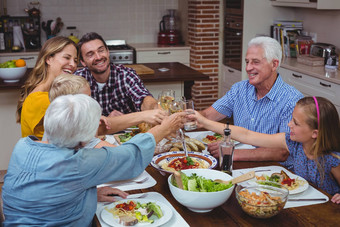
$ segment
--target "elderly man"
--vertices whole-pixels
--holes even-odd
[[[281,46],[276,40],[269,37],[256,37],[249,42],[245,60],[246,62],[246,71],[248,75],[248,80],[241,81],[233,85],[231,89],[221,98],[214,103],[213,105],[202,111],[202,115],[212,120],[218,121],[228,117],[233,117],[235,125],[243,127],[253,131],[270,134],[289,131],[288,123],[291,119],[291,115],[297,101],[304,96],[298,90],[284,82],[281,77],[277,72],[281,61],[282,55]],[[288,157],[288,152],[284,150],[264,148],[263,147],[254,149],[239,149],[234,155],[234,160],[245,161],[258,161],[262,160],[283,161]],[[214,143],[209,145],[208,149],[214,157],[218,157],[218,147],[219,143]]]
[[[84,68],[77,70],[74,74],[82,76],[88,80],[90,84],[92,97],[98,101],[102,107],[104,116],[116,116],[137,111],[155,109],[158,107],[157,102],[152,96],[150,92],[145,88],[143,83],[134,70],[120,65],[110,64],[108,47],[102,37],[96,33],[92,32],[84,35],[78,44],[80,55],[80,61]]]

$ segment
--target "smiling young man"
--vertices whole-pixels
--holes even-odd
[[[128,113],[146,110],[155,109],[158,107],[157,102],[152,96],[150,92],[145,88],[143,83],[134,70],[123,66],[110,63],[108,47],[102,37],[96,33],[92,32],[84,35],[78,44],[80,55],[80,61],[84,68],[80,69],[75,72],[76,75],[80,75],[87,79],[90,84],[92,97],[98,101],[103,109],[103,115],[108,116],[117,116]]]
[[[277,72],[281,61],[282,55],[281,46],[276,40],[269,37],[256,37],[249,42],[245,60],[246,62],[246,71],[248,75],[248,80],[244,80],[234,84],[228,92],[211,106],[202,111],[202,115],[211,120],[219,121],[227,117],[233,117],[234,124],[248,129],[253,131],[270,134],[289,131],[288,124],[291,118],[291,115],[297,101],[304,96],[298,90],[284,82],[281,77]],[[285,161],[289,154],[284,150],[264,148],[257,148],[255,149],[239,149],[234,155],[234,160],[245,161],[264,161],[268,160],[279,161]],[[218,143],[209,144],[208,149],[213,156],[218,157]]]

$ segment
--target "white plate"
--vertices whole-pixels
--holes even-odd
[[[160,206],[161,209],[163,213],[163,217],[159,219],[156,218],[152,224],[148,223],[138,223],[133,226],[150,226],[154,227],[162,225],[169,221],[173,214],[173,212],[171,208],[165,204],[164,203],[148,199],[125,199],[109,204],[111,205],[104,206],[101,212],[101,217],[104,222],[109,225],[114,227],[119,226],[125,226],[120,224],[119,223],[119,218],[115,218],[112,213],[108,212],[105,208],[106,208],[110,209],[114,207],[118,204],[126,202],[131,200],[137,202],[144,203],[153,202]]]
[[[209,135],[213,136],[215,133],[216,132],[208,131],[205,131],[201,132],[196,132],[198,133],[194,136],[191,137],[194,138],[200,141],[204,144],[207,145],[207,143],[203,141],[203,137],[204,138]],[[239,142],[234,140],[234,143],[235,145],[239,143]]]
[[[293,190],[289,190],[289,194],[291,195],[296,194],[303,192],[308,189],[309,185],[307,181],[303,178],[299,176],[289,172],[290,171],[285,171],[286,174],[292,179],[296,179],[304,181],[304,184],[299,186],[299,187]],[[256,176],[260,176],[265,175],[270,176],[274,173],[277,173],[281,171],[266,171],[264,172],[256,172],[255,174]],[[256,183],[256,178],[252,179],[253,183]]]
[[[172,173],[161,168],[161,163],[165,161],[169,162],[174,159],[179,157],[183,157],[185,155],[184,152],[185,151],[175,151],[171,152],[168,152],[159,154],[153,157],[151,164],[152,166],[160,171],[169,172],[167,173]],[[200,159],[204,161],[209,165],[209,169],[211,169],[215,168],[217,164],[217,160],[212,156],[208,154],[204,154],[199,152],[188,152],[189,156],[191,157]]]

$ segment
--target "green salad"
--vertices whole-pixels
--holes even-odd
[[[213,192],[222,191],[231,187],[232,187],[232,183],[226,184],[215,182],[214,181],[210,179],[206,179],[205,177],[199,176],[195,173],[191,173],[193,174],[191,176],[187,176],[185,173],[181,172],[180,171],[184,191],[185,190],[199,192]],[[178,186],[175,179],[173,178],[171,183],[175,186],[178,187]]]

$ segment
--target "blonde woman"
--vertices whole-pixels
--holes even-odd
[[[78,61],[78,56],[76,44],[71,40],[65,37],[60,37],[58,36],[47,40],[40,52],[35,66],[24,85],[22,93],[17,105],[17,122],[22,124],[21,125],[22,138],[30,135],[34,135],[41,140],[44,133],[43,120],[46,110],[50,103],[48,95],[53,80],[59,75],[63,73],[73,73],[76,69]]]

